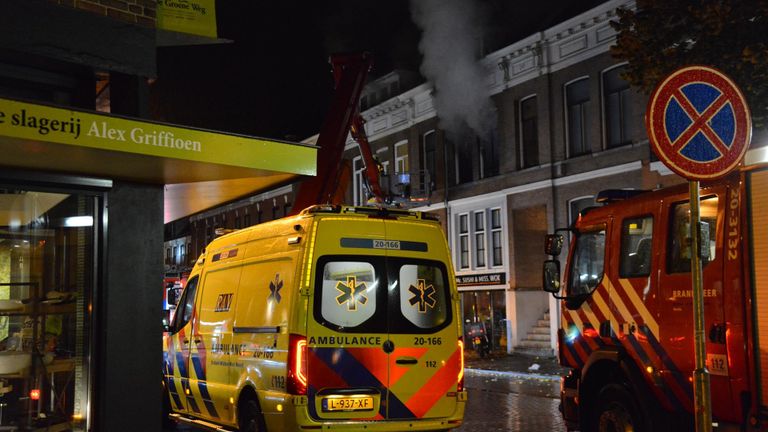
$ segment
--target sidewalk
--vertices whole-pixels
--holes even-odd
[[[502,352],[495,352],[490,354],[484,358],[480,358],[474,351],[465,351],[465,368],[479,371],[498,372],[503,372],[515,374],[524,374],[550,378],[554,380],[567,373],[569,369],[560,366],[555,357],[544,357],[528,355],[516,353],[509,354]]]

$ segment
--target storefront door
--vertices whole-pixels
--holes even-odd
[[[0,401],[4,406],[0,420],[0,426],[15,425],[25,430],[40,429],[84,431],[89,429],[89,408],[91,404],[91,375],[93,308],[100,240],[102,200],[98,195],[48,189],[44,191],[16,185],[0,184]]]

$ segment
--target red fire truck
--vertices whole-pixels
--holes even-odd
[[[694,400],[692,373],[695,367],[693,306],[690,261],[689,197],[687,184],[656,191],[607,191],[598,199],[606,204],[583,211],[573,226],[547,236],[546,253],[555,257],[566,239],[570,250],[561,279],[559,263],[555,258],[544,262],[543,288],[562,300],[558,344],[559,362],[572,370],[561,382],[561,410],[569,430],[594,431],[655,431],[692,429]],[[706,341],[706,362],[711,382],[711,406],[715,430],[768,431],[768,165],[761,161],[757,150],[749,152],[746,166],[715,182],[702,183],[700,208],[703,234],[701,243]]]

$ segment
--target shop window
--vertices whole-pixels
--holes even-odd
[[[582,78],[565,86],[568,153],[569,158],[589,153],[589,148],[587,138],[587,118],[590,99],[589,92],[589,78]]]
[[[539,165],[538,142],[538,123],[537,100],[536,96],[532,96],[525,99],[520,102],[519,117],[520,143],[520,168],[526,168]]]
[[[652,254],[653,219],[650,215],[645,217],[626,219],[622,222],[620,266],[620,277],[624,278],[641,277],[645,277],[650,274],[650,270]]]
[[[93,329],[93,297],[100,245],[102,201],[98,196],[73,193],[41,192],[0,187],[0,398],[3,430],[64,430],[78,432],[86,430],[91,402],[91,355],[93,343],[89,329]],[[39,399],[29,398],[30,388],[38,391]]]

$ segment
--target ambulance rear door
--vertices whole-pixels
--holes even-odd
[[[459,339],[457,302],[453,301],[451,285],[454,281],[447,265],[449,258],[441,230],[438,224],[425,224],[418,226],[407,220],[386,220],[386,241],[382,246],[387,249],[388,315],[389,346],[392,350],[389,356],[389,381],[388,418],[408,420],[417,419],[440,418],[451,416],[457,408],[457,382],[462,370],[462,354]]]
[[[308,390],[310,415],[325,420],[413,420],[450,416],[457,407],[457,382],[461,367],[461,353],[458,343],[457,308],[452,300],[446,247],[439,226],[411,222],[408,230],[396,220],[325,217],[318,223],[314,291],[309,307],[311,318],[308,322]]]

